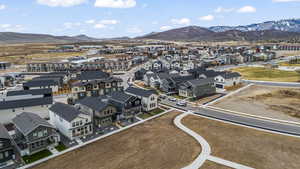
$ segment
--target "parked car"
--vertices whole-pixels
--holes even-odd
[[[178,100],[176,98],[170,97],[167,99],[172,102],[176,102]]]
[[[167,98],[165,95],[160,95],[159,98],[161,100],[163,100]]]
[[[179,101],[175,104],[178,106],[186,107],[187,106],[187,102],[183,101]]]

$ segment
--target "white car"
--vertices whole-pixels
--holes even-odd
[[[170,96],[168,100],[172,102],[176,102],[178,100],[175,98],[171,97]]]
[[[183,101],[180,101],[175,104],[179,106],[186,107],[187,106],[187,102]]]

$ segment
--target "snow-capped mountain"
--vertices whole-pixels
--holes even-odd
[[[209,29],[215,32],[224,32],[230,30],[237,30],[245,32],[248,31],[254,31],[273,30],[277,30],[291,32],[300,32],[300,19],[287,19],[285,20],[273,21],[269,21],[261,23],[254,24],[243,26],[217,26],[209,27]]]

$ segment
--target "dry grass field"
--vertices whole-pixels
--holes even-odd
[[[209,160],[205,161],[205,163],[199,168],[202,169],[232,169],[232,168],[219,164],[218,164],[214,162],[208,161]]]
[[[207,140],[211,147],[212,151],[212,155],[231,161],[259,169],[299,169],[300,163],[299,159],[300,145],[300,138],[297,138],[274,134],[229,124],[191,115],[183,119],[182,123],[189,128],[198,133]],[[218,167],[218,164],[209,162],[200,167],[209,169],[214,168],[218,169],[227,167]]]
[[[176,112],[172,112],[157,119],[152,120],[122,132],[106,138],[71,152],[65,154],[35,167],[32,168],[37,169],[179,169],[187,165],[193,161],[201,151],[201,148],[195,140],[180,130],[173,124],[173,119],[180,113]]]
[[[234,95],[222,100],[214,105],[214,106],[225,109],[241,112],[249,114],[284,120],[300,122],[300,89],[294,88],[285,88],[262,86],[252,86]]]
[[[272,81],[285,82],[299,82],[300,80],[300,74],[295,71],[286,71],[275,69],[266,68],[260,67],[242,67],[238,68],[235,68],[231,71],[238,72],[242,75],[244,79],[251,80]]]

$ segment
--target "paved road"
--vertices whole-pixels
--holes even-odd
[[[161,103],[183,110],[188,111],[192,111],[196,114],[207,117],[220,120],[234,123],[256,128],[263,129],[276,132],[298,136],[300,136],[300,126],[281,123],[269,121],[264,120],[255,118],[248,117],[232,114],[219,111],[206,108],[195,107],[191,105],[189,105],[186,107],[176,106],[176,102],[171,102],[167,100],[163,100]]]
[[[246,80],[242,80],[246,83],[252,83],[258,85],[274,86],[283,87],[300,87],[300,83],[296,83],[295,81],[295,83],[281,82],[274,82],[260,81]]]

